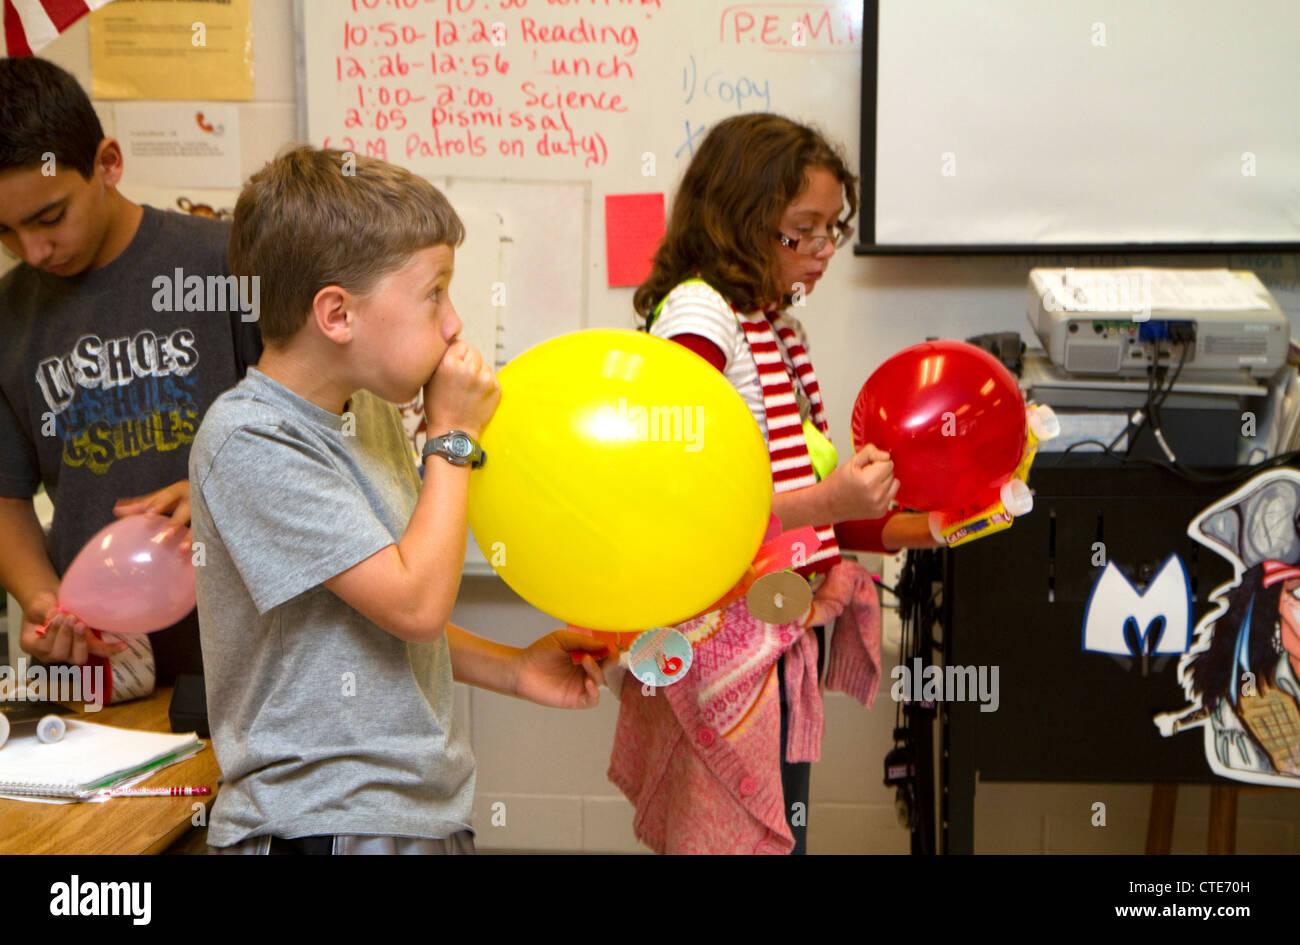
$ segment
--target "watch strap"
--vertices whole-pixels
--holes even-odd
[[[440,456],[453,465],[480,468],[484,463],[486,455],[474,437],[464,431],[453,429],[441,435],[427,438],[421,456],[426,459],[432,455]],[[470,443],[471,451],[463,457],[451,452],[449,446],[450,441],[456,437],[462,437]]]

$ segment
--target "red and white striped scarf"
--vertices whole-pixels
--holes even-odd
[[[3,0],[3,48],[0,52],[7,57],[21,57],[34,55],[84,15],[106,4],[110,0]]]
[[[781,493],[814,485],[817,481],[807,447],[793,385],[778,343],[778,337],[788,353],[804,391],[811,404],[811,419],[821,432],[830,437],[819,387],[809,357],[796,332],[779,312],[742,314],[737,311],[736,316],[743,328],[757,367],[764,400],[774,492]],[[822,546],[808,557],[806,565],[796,570],[805,575],[827,571],[841,560],[832,524],[825,524],[815,528]]]

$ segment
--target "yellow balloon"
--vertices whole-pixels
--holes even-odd
[[[481,436],[487,462],[470,476],[469,523],[480,549],[506,583],[532,605],[567,623],[596,630],[627,631],[677,623],[702,611],[729,591],[742,576],[761,543],[770,516],[772,485],[767,445],[748,407],[724,377],[703,359],[675,343],[634,331],[587,330],[551,339],[518,356],[500,371],[502,402]]]

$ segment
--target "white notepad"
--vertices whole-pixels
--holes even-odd
[[[173,734],[130,730],[70,719],[63,740],[49,744],[40,742],[34,732],[12,736],[0,749],[0,794],[74,798],[88,797],[128,779],[135,778],[189,756],[205,746],[194,733]]]

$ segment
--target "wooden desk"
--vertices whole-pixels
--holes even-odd
[[[207,784],[214,792],[208,797],[115,798],[103,803],[47,804],[0,799],[0,854],[29,853],[39,854],[62,853],[102,854],[107,853],[152,854],[161,853],[193,829],[194,803],[205,803],[205,821],[217,789],[219,769],[210,741],[194,756],[151,775],[139,786],[164,787]],[[86,721],[127,728],[165,732],[170,731],[168,713],[172,692],[171,687],[160,687],[150,698],[106,707],[98,712],[75,716]]]

